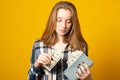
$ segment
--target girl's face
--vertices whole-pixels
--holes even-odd
[[[71,19],[72,15],[71,11],[67,9],[59,9],[57,13],[57,17],[56,30],[55,30],[58,36],[63,36],[68,33],[71,28],[72,23]]]

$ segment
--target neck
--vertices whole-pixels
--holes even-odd
[[[61,51],[64,51],[66,47],[67,43],[64,43],[63,41],[64,37],[58,37],[58,42],[53,46],[55,50],[56,49],[57,49]]]
[[[64,37],[62,36],[58,36],[58,43],[65,43],[63,41]]]

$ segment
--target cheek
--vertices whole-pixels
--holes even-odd
[[[69,29],[73,26],[71,24],[67,24],[67,28]]]
[[[56,29],[60,27],[60,23],[57,23],[56,25]]]
[[[56,25],[55,31],[58,32],[59,28],[59,25]]]

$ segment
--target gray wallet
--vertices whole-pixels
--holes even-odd
[[[83,53],[82,51],[76,51],[72,53],[68,58],[68,62],[66,63],[68,63],[68,67],[64,72],[65,76],[70,80],[78,80],[76,76],[76,71],[79,69],[77,67],[80,63],[82,65],[84,61],[90,68],[94,63],[84,54]]]

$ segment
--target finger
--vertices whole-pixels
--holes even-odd
[[[89,66],[85,63],[83,63],[84,67],[86,70],[86,72],[85,77],[89,77],[91,75]]]
[[[49,53],[48,54],[50,57],[54,54]]]
[[[79,68],[77,72],[79,76],[83,76],[84,75]]]
[[[41,53],[48,58],[50,61],[51,59],[51,55],[46,53]]]
[[[39,60],[39,62],[38,60],[39,64],[46,65],[45,61],[43,60]]]
[[[83,79],[82,75],[81,75],[77,72],[76,71],[76,76],[77,78],[82,80]]]
[[[50,64],[50,59],[46,56],[44,55],[46,54],[42,54],[40,55],[39,55],[38,59],[41,63],[42,61],[42,64]]]
[[[43,57],[45,56],[40,56],[37,61],[41,64],[46,64],[47,60]]]
[[[79,68],[84,75],[86,72],[87,72],[85,68],[84,69],[83,65],[80,65]]]
[[[90,70],[88,65],[85,63],[83,63],[85,69],[88,71]]]
[[[41,59],[42,61],[43,59],[44,63],[49,64],[51,63],[51,60],[47,57],[46,56],[42,56]]]
[[[83,63],[84,66],[88,71],[89,67],[84,61]]]
[[[43,53],[40,55],[46,57],[50,60],[51,60],[51,58],[50,54],[44,53]]]
[[[52,58],[52,54],[48,53],[49,54],[45,54],[46,58],[50,60],[48,62],[50,65]]]
[[[84,74],[81,69],[81,67],[80,69],[81,64],[78,65],[78,69],[77,73],[79,77],[83,77],[84,75]]]
[[[79,80],[80,79],[80,75],[79,77],[78,72],[76,72],[76,76]]]

